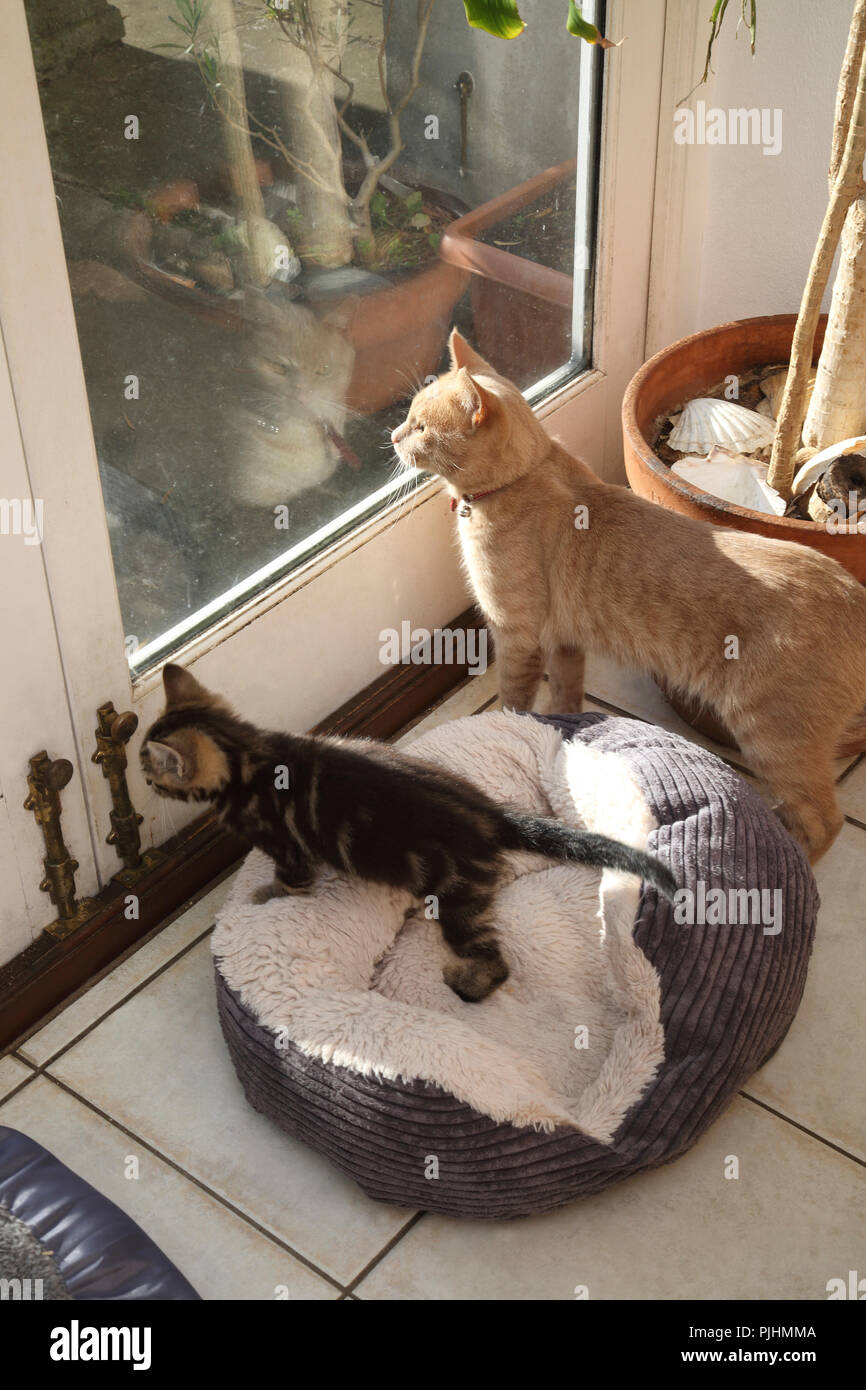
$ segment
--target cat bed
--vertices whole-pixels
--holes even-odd
[[[253,904],[253,892],[273,876],[270,861],[258,850],[248,856],[219,915],[213,938],[219,1015],[233,1064],[250,1104],[281,1127],[330,1158],[374,1199],[460,1216],[514,1218],[551,1209],[679,1156],[697,1140],[785,1036],[802,996],[818,904],[815,881],[801,851],[752,787],[708,751],[647,723],[595,715],[553,720],[498,711],[448,723],[418,738],[406,751],[467,776],[504,804],[596,830],[648,849],[669,864],[685,893],[674,906],[632,876],[514,854],[497,897],[496,922],[511,974],[504,986],[481,1003],[463,1003],[441,979],[448,955],[429,902],[417,905],[405,893],[326,870],[311,894]]]

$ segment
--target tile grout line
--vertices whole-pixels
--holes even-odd
[[[852,773],[863,763],[865,754],[861,754],[856,756],[850,766],[845,770],[837,781],[837,786],[846,781],[850,774]]]
[[[199,936],[179,949],[177,953],[136,984],[124,995],[43,1062],[39,1064],[33,1062],[19,1051],[20,1047],[40,1031],[42,1027],[37,1027],[33,1032],[16,1044],[14,1051],[9,1054],[33,1068],[36,1073],[40,1074],[73,1046],[84,1039],[92,1031],[180,960],[213,932],[216,923],[212,923],[207,928],[203,929]],[[62,1018],[62,1011],[54,1017]],[[109,980],[110,974],[102,978]],[[86,997],[86,993],[79,998]]]
[[[348,1291],[345,1286],[274,1233],[237,1207],[230,1201],[193,1174],[188,1172],[169,1156],[144,1139],[59,1078],[45,1072],[46,1079],[107,1123],[162,1162],[205,1195],[212,1199],[329,1284],[342,1292]]]
[[[179,922],[228,878],[238,871],[239,865],[235,863],[222,870],[181,906],[169,913],[143,937],[136,941],[106,967],[96,973],[96,978],[85,982],[72,996],[48,1011],[29,1029],[18,1035],[0,1056],[15,1055],[22,1044],[60,1017],[74,1004],[80,1001],[98,985],[109,979],[121,966],[134,959],[137,954],[155,942],[165,930]]]
[[[828,1139],[779,1110],[760,1099],[746,1090],[740,1090],[739,1095],[769,1113],[861,1167],[866,1168],[866,1160]]]
[[[498,695],[494,695],[484,702],[476,709],[471,712],[473,717],[486,711],[499,699]]]
[[[0,1112],[5,1104],[25,1089],[34,1079],[37,1074],[36,1069],[29,1063],[23,1063],[32,1069],[33,1075],[26,1077],[0,1099]],[[3,1121],[2,1114],[0,1114],[0,1125]],[[15,1060],[21,1061],[24,1059],[16,1058]]]
[[[379,1252],[362,1269],[345,1287],[344,1295],[350,1295],[360,1284],[391,1252],[403,1239],[413,1229],[417,1226],[427,1213],[422,1210],[416,1212]]]

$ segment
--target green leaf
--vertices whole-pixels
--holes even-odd
[[[595,26],[583,18],[580,6],[573,0],[569,0],[569,5],[566,25],[568,32],[575,36],[583,39],[590,44],[596,44],[604,49],[612,48],[619,45],[604,37]]]
[[[415,213],[421,211],[423,204],[423,198],[420,190],[415,190],[405,199],[405,208],[411,213]]]
[[[428,237],[428,243],[433,250],[438,249],[441,239],[441,232],[433,232]]]
[[[742,20],[746,25],[749,31],[750,37],[750,47],[752,56],[755,56],[757,19],[756,0],[748,0],[750,7],[750,12],[748,18],[746,12],[747,4],[747,0],[742,0]]]
[[[510,40],[516,38],[523,32],[525,25],[521,17],[515,0],[464,0],[464,6],[469,25],[483,30],[497,37]]]
[[[573,0],[569,0],[568,12],[566,26],[569,33],[590,43],[596,43],[600,37],[598,29],[582,17],[581,9]]]

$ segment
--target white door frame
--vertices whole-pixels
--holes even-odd
[[[679,102],[692,90],[703,66],[707,39],[706,13],[692,0],[668,0],[660,102],[660,124],[655,165],[655,196],[645,352],[647,358],[698,327],[696,318],[703,263],[703,231],[706,214],[708,155],[712,146],[678,143],[674,139],[673,116]]]
[[[2,444],[2,496],[4,507],[0,545],[0,629],[3,699],[0,747],[0,964],[29,945],[34,935],[57,915],[47,894],[39,889],[44,848],[43,835],[32,811],[26,809],[28,758],[45,748],[50,758],[65,757],[73,762],[76,775],[62,794],[64,838],[87,883],[96,883],[93,833],[85,798],[49,589],[45,573],[43,547],[38,544],[39,494],[29,479],[4,341],[0,335],[0,440]],[[17,523],[12,508],[29,507],[29,535]]]
[[[160,693],[157,672],[130,679],[86,392],[34,68],[22,0],[13,0],[7,10],[6,43],[0,54],[0,125],[4,195],[0,202],[0,315],[14,394],[16,422],[32,492],[44,500],[43,595],[25,589],[23,619],[33,632],[40,606],[52,615],[61,655],[52,659],[63,680],[45,684],[54,724],[41,705],[26,712],[15,758],[44,744],[48,730],[67,720],[66,746],[50,750],[77,762],[78,792],[64,792],[64,815],[74,833],[80,897],[95,892],[120,866],[107,843],[110,804],[101,770],[91,762],[96,708],[107,699],[137,712],[144,727],[159,713]],[[407,620],[431,630],[448,622],[470,600],[459,564],[453,522],[437,483],[429,483],[402,507],[391,507],[192,641],[177,656],[259,722],[302,728],[312,725],[381,673],[379,631]],[[625,384],[643,358],[665,11],[665,0],[613,0],[608,6],[607,34],[626,43],[605,53],[604,120],[592,370],[559,390],[538,409],[551,431],[607,476],[621,476],[619,405]],[[165,828],[133,757],[129,780],[133,801],[145,814],[143,845],[165,839]],[[90,820],[89,854],[80,831],[81,808]],[[197,811],[175,806],[177,829]],[[7,448],[8,421],[0,445]]]

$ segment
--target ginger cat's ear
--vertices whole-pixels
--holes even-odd
[[[473,429],[483,425],[488,421],[495,402],[496,397],[471,376],[467,368],[461,367],[457,373],[457,379],[460,384],[460,396],[463,403],[471,413]]]
[[[163,681],[167,706],[191,703],[212,703],[217,699],[186,670],[177,664],[169,663],[163,669]]]
[[[455,327],[449,338],[449,348],[452,370],[457,370],[464,367],[472,371],[491,374],[496,374],[494,369],[480,354],[476,352]]]

